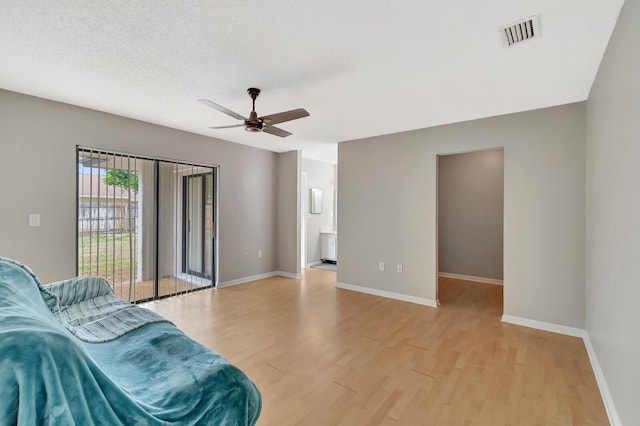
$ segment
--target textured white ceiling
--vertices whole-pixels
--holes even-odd
[[[336,162],[336,142],[585,100],[624,0],[380,0],[358,1],[341,0],[305,1],[300,0],[132,1],[64,1],[0,0],[0,88],[8,89],[279,152],[301,148],[305,157],[331,162]],[[239,129],[210,130],[206,127],[238,123],[233,119],[195,101],[205,97],[244,115],[251,110],[246,88],[253,86],[263,90],[256,107],[260,116],[304,106],[312,116],[278,126],[295,134],[285,139],[266,134],[252,134]],[[542,37],[506,48],[500,38],[499,27],[538,13]]]

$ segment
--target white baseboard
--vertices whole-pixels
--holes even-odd
[[[491,284],[499,285],[503,285],[503,280],[473,276],[443,272],[439,272],[437,276],[444,278],[449,278],[477,282]]]
[[[609,421],[612,426],[623,426],[618,414],[615,405],[603,372],[594,350],[593,346],[587,331],[583,329],[576,328],[550,323],[514,316],[503,315],[501,321],[513,324],[567,335],[582,338],[589,358],[608,417]]]
[[[592,368],[603,400],[610,424],[613,426],[622,426],[622,423],[618,415],[615,405],[603,372],[594,350],[592,343],[586,330],[583,339]]]
[[[217,288],[222,288],[241,284],[261,279],[272,277],[278,275],[278,273],[274,272],[265,273],[232,280],[222,282],[218,284]]]
[[[217,285],[217,288],[223,288],[237,285],[261,279],[269,278],[275,276],[282,276],[287,278],[298,279],[302,278],[302,274],[298,275],[281,271],[273,271],[266,273],[260,274],[222,282]]]
[[[392,292],[355,285],[345,283],[337,282],[335,287],[337,288],[368,294],[413,303],[433,307],[437,307],[437,304],[435,300],[413,296]]]
[[[322,264],[324,262],[320,261],[316,261],[309,263],[305,266],[308,268],[318,265]]]
[[[531,319],[508,315],[503,315],[501,320],[504,322],[527,327],[576,337],[584,338],[586,331],[582,329],[550,323]]]
[[[304,276],[301,274],[297,274],[297,275],[292,273],[281,271],[276,271],[275,270],[274,275],[284,276],[283,277],[295,279],[300,279]]]

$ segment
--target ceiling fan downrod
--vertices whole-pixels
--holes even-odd
[[[250,88],[246,90],[252,100],[252,110],[248,120],[245,120],[245,130],[249,132],[259,132],[263,130],[263,125],[262,121],[258,119],[257,114],[255,110],[255,102],[260,93],[260,89],[254,88]]]

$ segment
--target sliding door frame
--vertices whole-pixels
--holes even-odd
[[[202,227],[202,239],[201,237],[202,250],[201,259],[203,272],[191,270],[188,265],[188,247],[187,242],[189,238],[189,234],[192,224],[188,219],[182,222],[182,257],[181,262],[182,272],[189,275],[193,275],[201,278],[212,279],[211,275],[207,275],[205,265],[207,260],[205,247],[207,238],[205,229],[206,227],[206,205],[207,185],[206,180],[207,176],[211,176],[212,182],[212,189],[214,197],[212,202],[214,211],[216,210],[215,187],[215,173],[212,171],[209,172],[186,175],[181,176],[182,180],[182,217],[186,219],[189,213],[189,197],[191,193],[189,189],[189,180],[195,178],[202,178],[201,189],[201,223],[197,225]],[[216,248],[212,243],[212,251],[211,256],[212,266],[215,265],[215,256]],[[215,276],[215,272],[212,267],[212,272]],[[214,231],[213,239],[216,240]]]
[[[154,255],[154,293],[153,297],[131,301],[131,303],[140,303],[164,298],[208,288],[216,288],[219,284],[219,175],[220,166],[216,165],[147,156],[79,145],[76,145],[76,157],[75,170],[76,176],[75,197],[76,203],[75,238],[75,264],[76,277],[79,275],[79,257],[80,253],[79,242],[80,233],[79,226],[80,179],[79,166],[82,151],[93,154],[120,156],[134,159],[153,161],[154,165],[154,210],[153,214],[155,223],[153,228],[155,234],[153,251]],[[185,166],[200,167],[208,169],[211,171],[192,175],[212,175],[212,194],[213,200],[212,225],[212,253],[211,284],[197,289],[181,291],[165,295],[159,295],[159,250],[160,242],[158,237],[160,229],[159,217],[160,203],[160,185],[159,166],[161,162]],[[203,199],[203,209],[207,201]],[[178,209],[182,212],[182,205]]]

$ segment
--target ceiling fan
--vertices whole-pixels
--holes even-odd
[[[226,114],[238,120],[243,120],[242,124],[222,126],[208,127],[212,129],[221,129],[239,127],[244,127],[246,131],[253,132],[263,132],[282,137],[286,137],[292,134],[273,125],[309,116],[310,115],[306,110],[301,108],[284,112],[258,117],[255,108],[255,101],[260,93],[260,89],[254,88],[250,88],[246,90],[252,100],[253,105],[252,110],[248,118],[226,108],[207,99],[198,99],[199,102]]]

